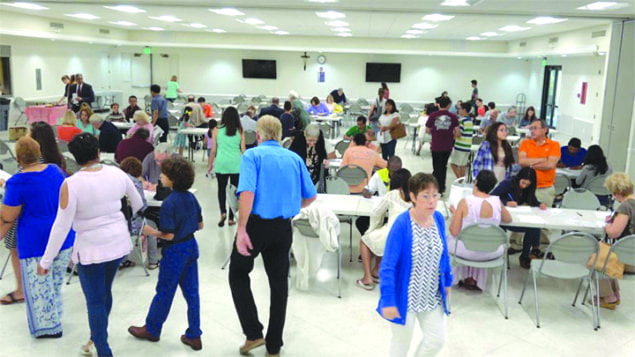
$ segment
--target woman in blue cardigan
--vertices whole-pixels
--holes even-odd
[[[377,310],[383,317],[393,323],[390,356],[407,356],[416,320],[425,336],[417,347],[416,356],[434,356],[440,351],[445,341],[447,305],[446,300],[449,294],[453,279],[447,247],[445,222],[443,215],[435,210],[439,198],[438,183],[431,174],[418,173],[408,181],[408,188],[413,207],[400,215],[395,221],[388,236],[380,271],[380,298]]]

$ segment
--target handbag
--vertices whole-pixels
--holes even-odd
[[[394,140],[402,138],[406,136],[407,136],[407,134],[405,124],[404,124],[400,122],[394,127],[389,130],[391,136]]]
[[[595,262],[594,269],[599,272],[603,271],[605,265],[606,263],[606,270],[605,274],[612,278],[619,279],[623,279],[624,268],[624,264],[619,261],[616,253],[612,252],[609,256],[611,245],[605,242],[600,242],[599,256],[598,256],[596,261],[596,254],[592,254],[589,260],[586,265],[588,268],[592,266],[593,262]],[[608,257],[608,263],[606,262]]]
[[[375,102],[375,105],[372,113],[370,117],[370,122],[373,123],[377,122],[378,120],[381,116],[382,115],[381,110],[381,106],[379,101],[377,99]]]

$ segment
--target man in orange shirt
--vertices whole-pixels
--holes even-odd
[[[556,166],[561,157],[560,144],[556,141],[551,140],[547,136],[548,128],[545,121],[539,119],[533,121],[529,127],[531,138],[523,141],[520,146],[519,151],[519,164],[523,167],[531,167],[535,169],[537,178],[537,185],[536,196],[541,203],[545,203],[548,207],[552,206],[555,196],[555,191],[554,187],[556,171]]]
[[[355,146],[349,147],[345,152],[341,164],[342,167],[346,165],[353,165],[362,167],[367,172],[367,178],[361,185],[349,186],[350,192],[357,194],[362,192],[372,174],[373,168],[386,168],[387,164],[376,151],[366,147],[366,138],[365,134],[359,133],[354,136],[353,139]]]
[[[203,110],[203,111],[205,118],[213,118],[214,116],[213,110],[211,105],[206,103],[206,99],[203,97],[199,97],[197,101]]]

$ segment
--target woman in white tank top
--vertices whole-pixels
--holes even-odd
[[[463,227],[478,224],[498,225],[511,222],[511,215],[502,204],[498,196],[490,196],[489,192],[496,186],[497,181],[493,171],[483,170],[477,175],[472,194],[460,201],[456,210],[454,210],[450,229],[451,234],[448,238],[448,247],[450,254],[455,254],[461,258],[476,261],[488,261],[498,258],[505,252],[502,245],[494,252],[483,253],[467,250],[462,241],[456,244],[456,237]],[[459,282],[459,286],[463,286],[471,290],[485,290],[487,283],[487,269],[482,268],[465,267],[453,267],[454,280]]]

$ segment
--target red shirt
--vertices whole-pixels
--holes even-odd
[[[205,103],[204,107],[203,105],[202,107],[204,114],[206,118],[213,118],[214,116],[214,114],[212,108],[210,104]]]
[[[57,128],[58,132],[58,139],[66,142],[70,142],[73,137],[83,131],[79,128],[74,126],[61,125]]]
[[[453,150],[455,137],[454,136],[454,129],[459,126],[459,121],[456,115],[446,110],[440,110],[430,114],[426,123],[426,127],[430,129],[431,133],[431,151],[436,152],[446,152]]]

